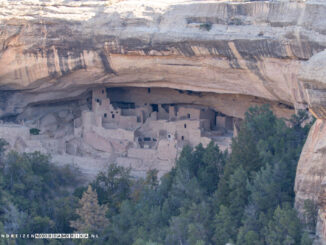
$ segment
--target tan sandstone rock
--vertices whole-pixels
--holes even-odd
[[[33,0],[17,2],[4,0],[0,6],[0,24],[2,28],[0,35],[0,84],[5,89],[22,89],[21,93],[6,94],[11,105],[1,105],[2,115],[20,112],[29,104],[74,97],[83,93],[87,87],[99,84],[126,86],[167,87],[187,90],[246,95],[283,103],[290,106],[305,103],[305,98],[298,82],[297,75],[303,61],[325,48],[325,36],[322,32],[326,27],[323,17],[326,10],[325,4],[321,1],[272,1],[238,2],[177,0],[134,1],[128,0],[119,2],[99,1],[49,1]],[[212,26],[210,30],[203,28],[207,23]]]

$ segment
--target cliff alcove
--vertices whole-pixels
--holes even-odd
[[[159,169],[159,176],[163,175],[173,167],[176,159],[184,146],[189,145],[194,147],[201,143],[204,147],[212,140],[218,144],[221,150],[229,150],[231,139],[236,133],[246,110],[251,106],[267,104],[271,104],[276,113],[280,115],[290,115],[294,111],[292,107],[250,96],[220,94],[167,88],[147,87],[100,87],[87,88],[80,96],[63,100],[46,101],[28,104],[21,112],[13,112],[2,116],[0,125],[1,137],[8,141],[12,149],[22,152],[40,151],[52,155],[54,161],[63,164],[75,163],[91,179],[111,162],[115,162],[119,165],[132,168],[132,172],[135,176],[144,177],[147,171],[151,169]],[[94,164],[85,164],[88,162],[94,162]]]

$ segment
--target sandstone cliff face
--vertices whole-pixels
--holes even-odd
[[[315,117],[318,118],[314,125],[311,129],[304,147],[298,164],[295,187],[296,197],[296,207],[303,215],[303,206],[305,200],[311,200],[318,206],[318,214],[316,232],[320,239],[320,244],[326,244],[326,207],[325,203],[326,191],[326,176],[325,172],[326,166],[326,131],[325,90],[326,86],[325,73],[326,52],[324,51],[313,56],[305,65],[299,75],[301,81],[305,89],[310,110]]]
[[[65,101],[72,101],[85,95],[91,88],[101,85],[109,86],[158,87],[209,93],[204,100],[196,101],[219,110],[226,115],[241,118],[248,106],[269,102],[278,116],[288,116],[295,109],[309,108],[318,119],[310,133],[299,163],[296,182],[296,205],[301,213],[303,201],[308,198],[317,201],[323,191],[322,184],[324,180],[326,120],[325,71],[326,53],[322,52],[326,46],[326,4],[323,0],[291,1],[244,1],[144,0],[107,1],[37,0],[13,1],[4,0],[0,1],[0,118],[7,118],[23,114],[35,115],[28,109],[32,105],[41,105]],[[325,240],[325,235],[321,232],[324,222],[324,209],[320,206],[319,234]],[[25,144],[17,142],[18,149]],[[88,153],[89,149],[84,147],[83,151]]]
[[[325,151],[326,147],[325,143],[326,131],[326,122],[320,119],[318,119],[312,128],[310,132],[307,140],[302,152],[297,170],[296,181],[295,185],[296,197],[296,208],[303,213],[304,201],[307,200],[311,200],[315,203],[320,206],[317,228],[317,233],[322,237],[326,237],[325,215],[326,207],[322,200],[325,198],[324,192],[325,190],[324,182],[325,184],[325,174],[326,164]]]
[[[283,103],[290,106],[305,104],[305,95],[298,82],[297,75],[303,61],[307,60],[314,54],[323,50],[326,45],[326,22],[323,21],[326,6],[323,2],[245,1],[238,2],[216,1],[172,1],[168,0],[146,1],[123,1],[116,3],[105,1],[49,1],[32,0],[23,2],[9,1],[2,1],[0,7],[0,83],[7,103],[2,102],[0,115],[18,113],[31,103],[67,98],[80,95],[87,87],[99,84],[126,86],[145,86],[166,87],[197,91],[207,91],[217,93],[247,95]],[[13,90],[21,92],[12,94],[3,91]]]

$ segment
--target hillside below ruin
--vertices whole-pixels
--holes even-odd
[[[277,116],[287,118],[299,109],[309,110],[317,119],[310,133],[299,162],[296,180],[296,207],[301,213],[304,200],[311,199],[320,204],[317,229],[321,244],[326,244],[326,208],[323,204],[325,180],[326,84],[325,75],[326,49],[326,3],[321,0],[292,1],[281,0],[277,1],[167,0],[83,1],[61,0],[37,0],[15,1],[3,0],[0,5],[0,137],[8,140],[12,148],[21,151],[39,150],[53,155],[53,160],[59,164],[76,163],[87,175],[92,176],[105,167],[108,161],[114,161],[133,168],[135,175],[143,175],[148,169],[157,168],[162,174],[172,168],[174,160],[183,144],[206,144],[212,139],[224,149],[229,147],[231,137],[236,134],[237,126],[250,106],[269,103]],[[30,129],[39,129],[41,133],[30,134]]]

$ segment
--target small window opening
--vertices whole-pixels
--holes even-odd
[[[112,114],[112,118],[114,119],[115,118],[115,114]]]
[[[104,113],[104,118],[107,118],[107,113]]]
[[[151,104],[151,105],[153,112],[158,112],[158,104]]]
[[[171,135],[168,135],[168,138],[171,138]]]
[[[102,94],[104,94],[104,90],[102,90]]]
[[[149,88],[147,90],[149,94],[151,92],[151,88]]]
[[[182,142],[184,140],[184,136],[182,136],[181,138]]]
[[[96,101],[100,106],[102,104],[100,99],[96,99]]]
[[[191,116],[188,112],[187,117],[189,120]]]
[[[184,128],[187,128],[187,126],[188,125],[184,124]]]

